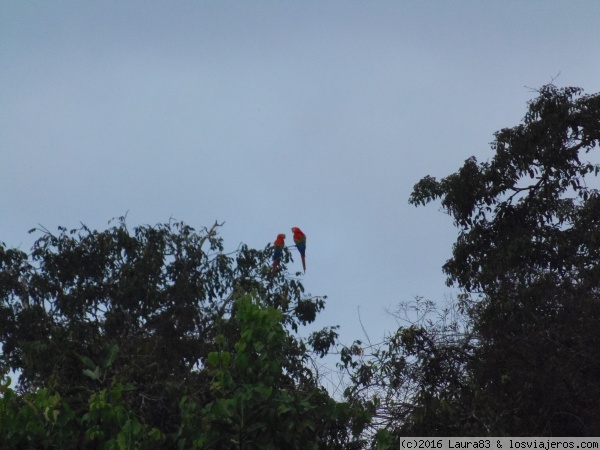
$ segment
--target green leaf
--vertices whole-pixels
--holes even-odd
[[[158,428],[152,428],[148,433],[148,437],[153,440],[157,441],[161,441],[163,436],[161,432]]]
[[[236,351],[237,352],[243,352],[246,348],[246,341],[240,341],[236,343],[234,347]]]
[[[100,369],[97,365],[94,370],[95,371],[88,370],[90,369],[85,369],[83,370],[83,374],[89,377],[94,380],[99,380],[101,376]]]
[[[228,352],[220,352],[220,358],[221,364],[225,366],[229,365],[231,358],[231,354]]]
[[[211,366],[216,367],[220,364],[220,359],[219,352],[210,352],[207,357],[207,363]]]
[[[119,351],[119,349],[118,345],[114,344],[112,344],[109,348],[107,356],[103,362],[103,369],[107,369],[110,365],[111,366],[115,359]]]

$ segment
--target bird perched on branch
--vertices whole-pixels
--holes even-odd
[[[285,234],[279,234],[274,242],[273,265],[272,274],[271,272],[271,277],[274,277],[281,259],[283,251],[285,244]]]
[[[306,237],[304,233],[300,229],[296,227],[292,227],[291,229],[293,233],[293,238],[297,248],[300,254],[302,259],[302,263],[304,272],[306,271],[305,254],[306,248]]]

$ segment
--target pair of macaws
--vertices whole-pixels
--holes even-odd
[[[306,270],[305,258],[306,242],[306,236],[300,229],[296,227],[292,227],[293,237],[295,244],[301,256],[304,273]],[[272,276],[274,276],[280,262],[285,244],[285,234],[279,234],[276,239],[274,243],[273,264]]]

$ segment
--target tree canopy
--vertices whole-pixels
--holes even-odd
[[[367,411],[352,412],[347,404],[337,403],[327,394],[309,368],[311,358],[326,354],[338,335],[332,326],[302,340],[295,332],[300,326],[312,322],[324,305],[324,297],[306,295],[301,282],[285,271],[291,255],[284,249],[280,271],[272,278],[270,268],[271,246],[258,251],[243,245],[230,255],[224,253],[217,225],[199,232],[180,221],[128,230],[123,217],[106,231],[59,228],[57,235],[43,229],[30,254],[0,245],[0,337],[3,368],[20,372],[19,389],[23,397],[5,395],[4,423],[31,415],[28,409],[17,413],[15,401],[36,404],[30,396],[42,396],[36,408],[56,410],[56,417],[45,412],[40,431],[42,436],[60,420],[66,420],[60,432],[70,430],[68,447],[106,442],[120,449],[125,434],[141,447],[152,447],[153,440],[161,440],[163,448],[308,448],[348,446],[368,421]],[[20,440],[17,426],[11,433],[0,433],[0,443],[16,445]]]
[[[540,89],[536,98],[530,102],[522,124],[496,132],[492,148],[494,155],[490,162],[479,163],[470,157],[458,172],[438,181],[428,176],[416,184],[410,200],[414,204],[424,204],[440,197],[444,209],[453,217],[460,230],[451,258],[444,266],[449,282],[462,288],[464,304],[473,323],[473,347],[464,365],[470,389],[466,399],[471,405],[459,405],[466,417],[476,418],[481,432],[488,430],[507,434],[568,435],[598,435],[600,419],[600,330],[597,326],[600,316],[600,196],[593,178],[600,170],[591,153],[600,141],[600,95],[584,95],[582,89],[547,85]]]
[[[454,303],[445,308],[420,300],[406,307],[416,314],[402,314],[407,324],[389,336],[368,361],[347,363],[353,369],[355,385],[348,393],[361,399],[374,394],[380,401],[379,419],[385,428],[402,435],[598,435],[600,419],[600,264],[600,196],[594,178],[600,170],[592,152],[600,141],[600,95],[585,95],[580,88],[542,86],[536,98],[530,101],[522,124],[495,132],[492,160],[479,163],[475,157],[468,158],[457,172],[439,180],[427,175],[415,185],[409,201],[418,206],[440,199],[443,210],[452,217],[459,232],[450,258],[443,267],[449,284],[458,287],[461,293]]]

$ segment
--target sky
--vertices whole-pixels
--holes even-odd
[[[199,229],[222,220],[226,251],[234,251],[241,242],[260,249],[272,242],[278,233],[286,233],[290,245],[293,225],[307,233],[307,273],[301,278],[308,293],[328,296],[327,306],[310,329],[339,324],[342,343],[365,338],[363,327],[374,342],[398,326],[388,311],[418,295],[442,304],[454,291],[446,286],[441,267],[450,256],[457,231],[438,203],[416,208],[407,202],[414,184],[425,175],[443,177],[456,171],[471,154],[483,161],[490,158],[494,131],[520,123],[535,89],[554,80],[556,86],[579,86],[589,93],[600,92],[600,2],[547,0],[363,1],[85,1],[4,1],[0,2],[0,241],[28,252],[35,237],[26,232],[39,224],[51,230],[83,224],[103,230],[111,218],[127,214],[128,226],[163,223],[173,217]]]

